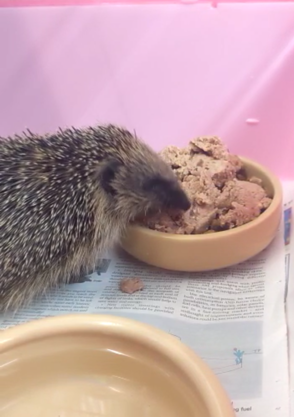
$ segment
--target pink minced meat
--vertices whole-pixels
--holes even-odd
[[[161,151],[160,155],[171,166],[191,201],[192,205],[188,212],[178,214],[162,213],[144,218],[143,224],[151,229],[168,233],[185,234],[197,234],[211,232],[233,228],[249,222],[260,215],[271,203],[271,199],[262,187],[262,181],[256,177],[246,178],[242,162],[236,155],[232,155],[218,137],[200,137],[191,141],[187,147],[181,149],[174,146],[167,147]]]
[[[137,291],[143,290],[144,286],[144,284],[142,280],[139,278],[135,277],[133,278],[126,278],[121,280],[119,286],[120,290],[125,293],[131,294]]]

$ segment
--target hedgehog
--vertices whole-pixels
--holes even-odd
[[[0,145],[0,311],[16,310],[27,305],[51,288],[78,281],[82,275],[86,275],[96,267],[99,256],[119,242],[129,224],[139,216],[166,210],[187,211],[190,207],[190,202],[169,165],[144,142],[125,128],[111,124],[80,128],[68,127],[49,134],[39,135],[28,131],[6,138],[1,138]]]

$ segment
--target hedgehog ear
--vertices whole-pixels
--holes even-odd
[[[118,160],[114,158],[107,160],[99,170],[99,177],[100,183],[105,192],[109,194],[114,195],[116,192],[114,188],[113,187],[112,183],[116,176],[120,167],[122,166],[122,163]]]

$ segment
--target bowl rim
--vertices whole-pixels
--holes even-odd
[[[269,178],[274,190],[274,194],[270,206],[262,213],[258,217],[247,223],[232,229],[220,231],[213,233],[189,235],[170,233],[165,233],[142,226],[133,224],[128,226],[128,229],[157,239],[168,240],[195,241],[207,241],[220,239],[238,234],[245,231],[249,231],[261,224],[269,217],[282,205],[283,191],[281,183],[279,179],[272,171],[261,164],[255,161],[240,155],[239,157],[245,165],[249,165],[261,171]]]
[[[131,319],[112,315],[96,314],[77,314],[79,313],[42,318],[21,324],[3,330],[0,334],[0,355],[8,352],[12,349],[43,339],[73,334],[79,335],[101,333],[105,335],[127,338],[145,345],[147,349],[156,351],[162,354],[171,361],[188,379],[189,383],[196,387],[209,413],[215,417],[234,417],[234,412],[229,397],[216,376],[204,361],[191,349],[182,342],[178,340],[171,335],[153,326]]]

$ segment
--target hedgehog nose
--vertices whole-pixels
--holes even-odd
[[[168,204],[169,208],[178,211],[178,210],[182,211],[186,211],[190,209],[191,205],[191,203],[188,198],[185,192],[181,189],[172,190],[169,196],[169,200]]]
[[[179,197],[177,202],[178,204],[178,209],[182,210],[183,211],[188,211],[191,207],[191,203],[188,198],[185,192],[183,190],[180,194],[179,192]]]

